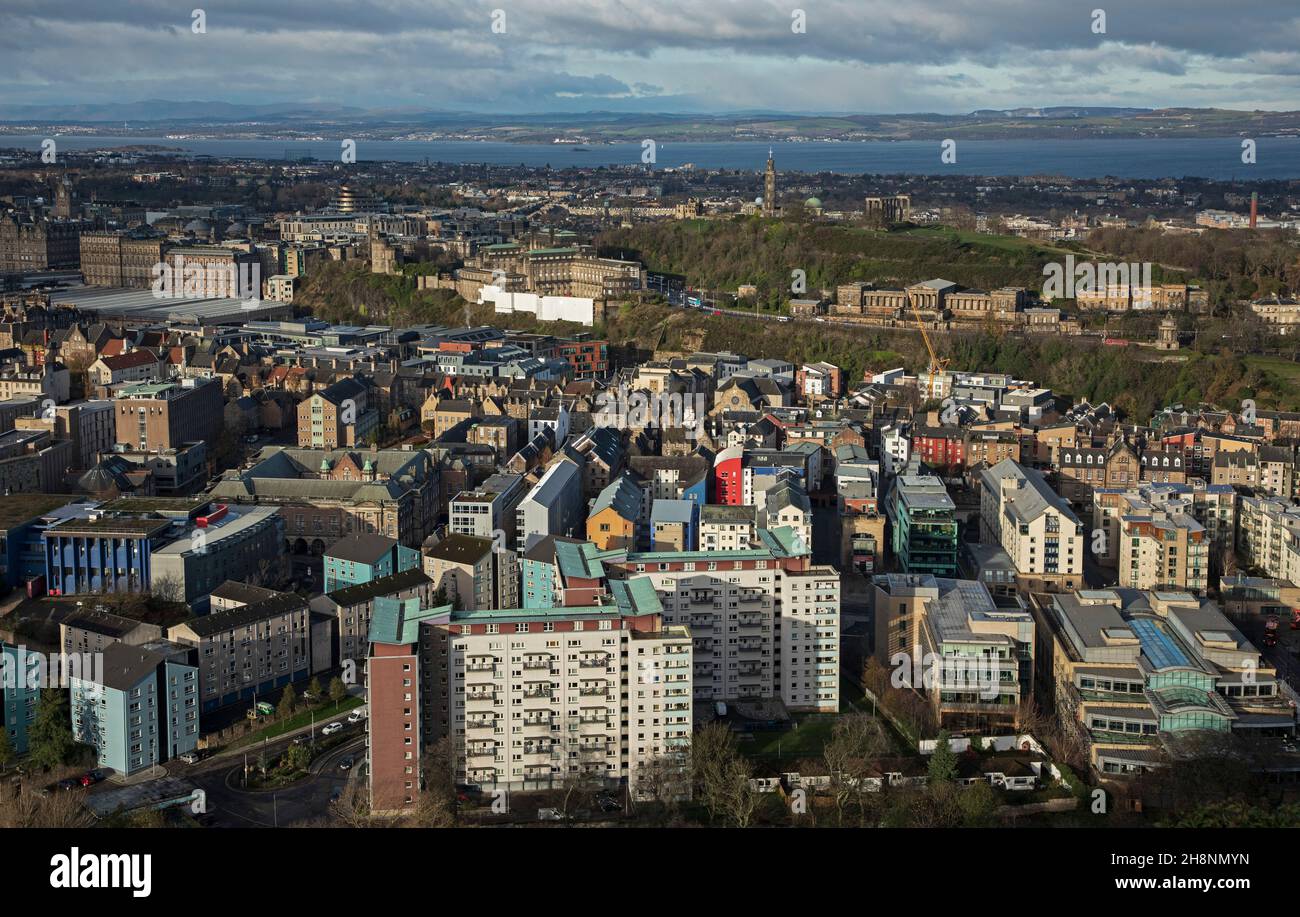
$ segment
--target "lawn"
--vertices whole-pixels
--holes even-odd
[[[790,728],[753,731],[750,739],[741,739],[739,746],[742,753],[751,758],[774,758],[785,759],[820,758],[840,716],[855,713],[870,713],[871,703],[866,700],[860,688],[843,678],[840,683],[841,701],[839,714],[796,714]],[[881,721],[888,735],[895,737],[887,722]]]
[[[1275,373],[1287,382],[1295,385],[1300,384],[1300,364],[1280,357],[1274,357],[1250,355],[1243,358],[1247,365],[1268,372]]]
[[[233,749],[273,739],[284,734],[309,725],[313,722],[313,717],[318,726],[322,726],[345,714],[350,710],[363,704],[365,698],[357,696],[349,696],[336,705],[333,701],[328,701],[316,707],[299,712],[290,717],[237,739],[230,744],[229,748]]]
[[[830,739],[838,714],[804,714],[795,716],[791,729],[764,730],[750,733],[752,739],[740,741],[741,752],[751,758],[758,757],[787,759],[818,758],[822,756],[824,747]]]

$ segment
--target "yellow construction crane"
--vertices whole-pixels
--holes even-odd
[[[929,356],[928,381],[928,397],[933,398],[938,397],[935,387],[935,376],[942,377],[949,363],[949,359],[938,357],[926,329],[919,311],[914,303],[909,300],[909,304],[924,341]]]

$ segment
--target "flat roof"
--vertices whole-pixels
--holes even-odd
[[[75,501],[77,498],[73,495],[29,494],[13,494],[0,499],[0,530],[6,531],[19,525],[33,521]]]

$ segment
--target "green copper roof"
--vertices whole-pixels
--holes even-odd
[[[626,580],[610,580],[609,589],[621,613],[627,615],[662,614],[662,606],[651,577],[645,575]]]
[[[563,541],[555,541],[556,564],[564,578],[599,579],[605,577],[604,560],[621,558],[625,552],[621,549],[600,550],[593,544],[589,542],[576,543]]]
[[[418,641],[419,623],[448,615],[452,608],[451,604],[421,610],[419,598],[400,599],[384,596],[376,597],[372,615],[369,642],[399,645],[411,644]]]

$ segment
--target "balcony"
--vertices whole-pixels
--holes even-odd
[[[472,672],[484,672],[491,673],[495,671],[496,665],[497,664],[488,662],[489,663],[471,663],[466,666],[466,670]]]
[[[495,729],[495,719],[490,718],[488,719],[467,720],[465,727],[468,730],[474,730]]]
[[[580,688],[579,693],[581,696],[592,697],[598,696],[603,697],[607,696],[609,691],[608,686],[585,686]]]
[[[492,690],[480,690],[476,691],[472,690],[466,694],[468,700],[473,701],[494,701],[496,698],[496,692]]]
[[[538,687],[540,688],[528,689],[523,692],[523,696],[528,699],[551,699],[554,693],[552,688],[548,687]]]
[[[496,745],[494,743],[489,745],[470,746],[467,750],[467,757],[472,759],[486,757],[495,757],[496,753]]]
[[[606,656],[595,658],[584,658],[579,661],[579,666],[583,668],[604,668],[608,666],[609,662],[609,658],[607,654]]]
[[[741,615],[737,623],[740,628],[749,629],[760,628],[764,622],[763,616],[749,615]]]
[[[531,714],[523,719],[523,724],[530,727],[539,726],[544,726],[548,727],[552,725],[554,721],[554,717],[549,714]]]

